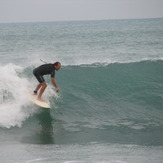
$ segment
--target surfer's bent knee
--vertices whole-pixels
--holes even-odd
[[[41,84],[43,87],[47,87],[47,86],[46,82],[42,82]]]

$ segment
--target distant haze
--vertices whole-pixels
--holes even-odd
[[[163,17],[163,0],[0,0],[0,23],[13,22],[35,22],[52,21],[75,20],[91,20],[112,19],[121,19],[144,18],[154,18]]]

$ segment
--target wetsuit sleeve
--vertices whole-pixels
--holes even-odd
[[[55,78],[55,70],[51,72],[51,78]]]

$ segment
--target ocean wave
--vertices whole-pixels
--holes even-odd
[[[158,58],[160,59],[156,58],[148,59],[150,58],[143,58],[145,59],[136,60],[130,61],[132,60],[124,61],[117,61],[115,60],[114,62],[114,60],[106,62],[106,61],[99,62],[95,62],[91,61],[93,62],[84,63],[80,62],[82,63],[76,63],[72,64],[64,63],[63,61],[62,67],[74,66],[87,67],[96,67],[107,66],[111,64],[125,64],[134,63],[149,62],[159,62],[163,61],[163,58]]]
[[[53,108],[57,108],[57,116],[63,115],[61,119],[66,117],[72,119],[67,128],[72,128],[76,130],[75,126],[71,125],[73,122],[82,121],[81,119],[85,119],[86,124],[82,125],[92,128],[105,128],[107,122],[113,126],[125,125],[125,122],[132,122],[129,125],[130,128],[141,129],[151,124],[150,121],[154,121],[154,125],[158,125],[162,118],[160,116],[162,112],[162,85],[163,81],[162,76],[162,71],[163,60],[145,60],[147,61],[124,63],[118,63],[106,64],[96,63],[88,65],[63,66],[60,71],[56,72],[56,77],[57,83],[60,89],[60,93],[57,97],[50,81],[50,77],[46,75],[45,79],[48,84],[48,87],[44,94],[45,99],[50,102]],[[37,111],[28,98],[29,91],[33,90],[37,84],[37,81],[32,73],[34,66],[23,67],[12,64],[8,64],[0,68],[0,83],[1,87],[0,92],[0,126],[3,127],[9,128],[13,126],[17,126],[21,127],[24,121],[30,116]],[[135,123],[137,119],[143,122],[141,123]],[[112,123],[114,119],[116,123]],[[145,122],[141,120],[146,119]],[[93,119],[90,122],[89,119]]]

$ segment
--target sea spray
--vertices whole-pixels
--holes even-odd
[[[28,112],[23,111],[23,106],[27,105],[29,104],[28,93],[27,95],[29,84],[30,84],[27,79],[20,77],[19,74],[22,70],[22,67],[12,64],[8,64],[0,68],[0,126],[3,127],[9,128],[13,126],[21,126],[23,121],[29,116],[27,113]]]

